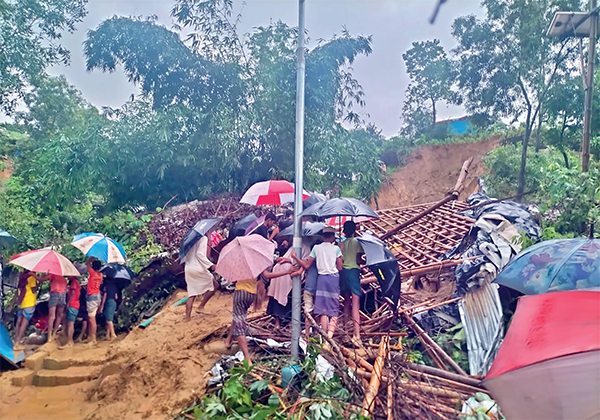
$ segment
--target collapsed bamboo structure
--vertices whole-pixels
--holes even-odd
[[[332,339],[325,334],[310,315],[307,320],[326,345],[323,354],[340,372],[349,388],[363,398],[359,412],[368,417],[386,419],[442,419],[458,417],[462,403],[477,392],[485,392],[480,379],[468,375],[427,333],[412,317],[416,314],[457,302],[460,298],[452,298],[453,287],[442,292],[418,293],[414,286],[417,282],[454,283],[453,269],[465,259],[444,260],[442,256],[459,244],[475,221],[459,213],[469,207],[465,203],[458,201],[472,158],[465,162],[455,187],[445,198],[435,203],[378,211],[380,218],[361,223],[359,233],[368,232],[382,239],[397,258],[402,278],[402,293],[397,307],[393,308],[384,299],[378,299],[379,285],[373,274],[364,274],[361,279],[361,286],[366,294],[375,294],[376,309],[370,313],[361,310],[361,344],[351,340],[351,330],[341,325]],[[260,315],[249,319],[250,335],[257,338],[289,341],[292,333],[289,326],[275,330],[270,316]],[[401,324],[417,337],[437,367],[412,363],[403,348],[401,339],[407,331],[390,331],[391,327]],[[204,340],[226,335],[228,329],[222,328]]]

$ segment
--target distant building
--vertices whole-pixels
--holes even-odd
[[[474,125],[469,116],[465,116],[460,118],[454,119],[450,119],[436,122],[436,132],[442,127],[446,126],[446,134],[450,136],[454,135],[471,134],[476,132],[477,128],[475,124]]]

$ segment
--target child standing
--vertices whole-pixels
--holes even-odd
[[[330,227],[323,228],[323,243],[314,246],[308,259],[304,260],[299,259],[295,253],[291,255],[306,271],[316,262],[318,274],[315,297],[315,306],[314,311],[315,315],[320,316],[321,327],[328,336],[332,338],[336,329],[339,312],[339,302],[340,290],[339,273],[343,267],[343,259],[341,250],[335,243],[335,229]]]
[[[73,346],[74,324],[79,312],[80,303],[81,286],[77,277],[70,277],[69,282],[69,286],[67,296],[67,313],[66,317],[67,321],[67,342],[64,346],[60,346],[59,349],[69,348]]]

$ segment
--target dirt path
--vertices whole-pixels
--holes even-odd
[[[496,136],[485,141],[477,143],[453,143],[420,147],[411,155],[407,164],[388,177],[380,189],[378,200],[380,209],[385,209],[416,204],[435,202],[440,200],[453,188],[460,173],[461,166],[470,156],[474,156],[465,185],[464,191],[459,199],[464,199],[478,189],[477,179],[486,172],[482,160],[486,153],[499,146],[500,136]]]
[[[200,339],[218,327],[228,324],[231,319],[231,294],[216,295],[208,304],[206,310],[210,315],[195,314],[190,324],[184,322],[185,305],[172,308],[171,304],[185,296],[185,291],[174,294],[171,301],[146,329],[135,329],[124,338],[114,344],[102,343],[97,349],[87,350],[79,345],[74,348],[72,357],[82,364],[90,364],[89,369],[106,370],[106,366],[117,366],[116,373],[109,376],[103,375],[90,381],[75,384],[49,387],[31,386],[17,387],[12,384],[12,379],[19,371],[7,372],[0,376],[0,390],[2,397],[0,404],[0,416],[2,420],[43,418],[51,420],[90,419],[163,419],[170,418],[188,403],[196,395],[202,395],[206,381],[205,374],[219,355],[206,353],[196,344]],[[63,353],[71,350],[54,350],[49,357],[67,358]],[[70,370],[86,370],[79,366]]]

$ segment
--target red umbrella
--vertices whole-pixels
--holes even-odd
[[[294,184],[284,180],[271,180],[269,181],[259,182],[251,186],[245,193],[239,202],[255,205],[280,205],[294,202],[295,189]],[[305,191],[303,191],[303,200],[309,197],[309,194]]]
[[[495,360],[485,379],[485,385],[499,405],[507,418],[534,419],[583,419],[598,418],[600,410],[600,293],[596,291],[566,291],[521,297],[507,334]]]
[[[353,221],[358,224],[359,223],[367,221],[371,219],[368,217],[360,216],[356,217],[348,216],[335,216],[326,220],[326,223],[328,226],[337,228],[342,227],[346,221]]]
[[[48,273],[63,276],[80,276],[80,273],[70,260],[63,255],[55,251],[48,249],[38,249],[40,250],[35,250],[23,252],[12,257],[9,262],[14,265],[16,265],[31,271],[41,273]]]

